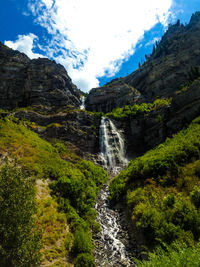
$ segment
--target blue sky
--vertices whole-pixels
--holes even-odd
[[[145,59],[144,54],[151,54],[153,43],[157,40],[159,40],[167,28],[168,23],[173,23],[180,19],[182,23],[188,23],[191,16],[195,11],[199,11],[199,0],[150,0],[83,0],[0,0],[0,41],[15,49],[25,53],[31,58],[35,58],[44,56],[54,60],[64,65],[75,84],[84,91],[105,83],[117,77],[122,77],[132,72],[138,67],[138,63]]]

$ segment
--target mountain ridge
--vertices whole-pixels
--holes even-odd
[[[111,108],[121,107],[126,104],[132,104],[136,102],[152,102],[157,97],[172,97],[180,87],[183,84],[188,81],[188,76],[192,68],[199,67],[200,65],[200,46],[199,42],[200,34],[200,12],[197,12],[192,15],[191,19],[188,25],[184,26],[179,21],[174,25],[170,25],[160,42],[155,46],[151,55],[147,56],[147,60],[135,71],[127,76],[122,78],[115,79],[102,87],[91,90],[86,99],[86,109],[96,111],[111,112]],[[129,87],[132,87],[137,92],[137,96],[127,94],[127,96],[118,97],[117,102],[113,93],[113,97],[106,98],[107,92],[112,90],[119,85],[119,88],[121,83]],[[101,97],[98,102],[93,100],[99,94],[96,92],[101,92]],[[124,88],[121,89],[123,92]]]

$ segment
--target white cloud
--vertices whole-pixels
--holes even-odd
[[[18,35],[18,39],[15,41],[7,41],[3,42],[9,47],[15,50],[17,50],[24,53],[30,57],[31,59],[41,57],[45,57],[39,54],[35,53],[32,51],[34,47],[34,40],[37,40],[38,38],[37,36],[31,33],[28,35]]]
[[[145,44],[145,47],[152,45],[153,45],[161,39],[158,37],[154,37],[154,38]]]
[[[42,47],[48,57],[50,57],[65,66],[74,83],[81,89],[86,91],[93,87],[99,86],[98,78],[105,75],[112,76],[118,71],[123,61],[127,60],[130,55],[134,53],[136,44],[143,36],[145,31],[149,30],[159,21],[166,26],[173,0],[139,0],[66,0],[29,0],[29,9],[36,18],[37,23],[46,28],[48,32],[52,37],[49,41],[48,47]],[[32,50],[29,46],[29,55]]]

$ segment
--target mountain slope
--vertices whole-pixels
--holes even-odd
[[[191,18],[189,25],[183,26],[179,21],[174,25],[170,25],[163,37],[150,56],[146,56],[146,61],[135,71],[126,77],[113,80],[103,87],[91,90],[86,100],[86,106],[88,110],[97,111],[110,112],[113,108],[120,107],[126,104],[132,104],[135,102],[152,102],[157,97],[173,97],[176,91],[180,89],[182,85],[190,80],[191,76],[191,71],[200,66],[200,12],[196,12]],[[124,88],[131,88],[134,93],[126,92]],[[119,96],[116,102],[114,91]],[[108,91],[113,92],[107,99]],[[118,90],[122,91],[120,96],[118,94]],[[196,70],[199,74],[199,69]]]

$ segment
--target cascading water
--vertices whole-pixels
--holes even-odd
[[[120,133],[116,128],[112,121],[108,118],[106,117],[102,117],[101,122],[99,135],[100,143],[100,158],[102,159],[104,168],[108,170],[112,175],[116,175],[120,170],[126,166],[128,162],[126,158],[125,157],[125,150],[124,141]]]
[[[127,225],[125,224],[122,225],[120,222],[124,215],[118,209],[112,210],[107,199],[109,194],[108,185],[106,185],[100,191],[96,205],[97,215],[97,221],[101,227],[101,232],[94,237],[94,242],[96,247],[95,252],[95,257],[97,266],[117,266],[133,266],[133,263],[130,259],[132,255],[131,250],[130,244],[127,245],[129,237],[128,232]],[[125,156],[125,148],[123,139],[121,134],[114,124],[110,119],[106,117],[102,117],[101,122],[99,135],[100,141],[100,157],[104,167],[109,173],[111,177],[118,174],[120,170],[126,166],[128,162]]]
[[[81,96],[81,103],[80,108],[81,110],[85,110],[85,96]]]

